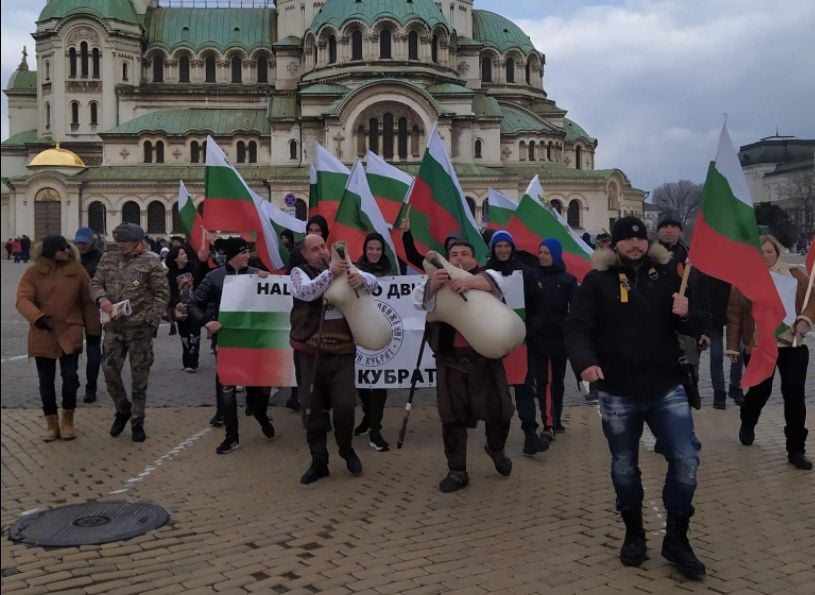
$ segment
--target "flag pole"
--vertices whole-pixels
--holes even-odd
[[[813,265],[809,275],[808,283],[804,299],[802,304],[801,311],[802,312],[805,310],[809,303],[812,293],[813,287],[813,283],[815,283],[815,265]],[[794,335],[792,346],[797,348],[798,344],[798,339],[797,335]],[[793,329],[794,332],[794,326]]]
[[[687,289],[689,276],[690,272],[692,268],[692,264],[686,261],[679,291],[679,296],[684,297]]]

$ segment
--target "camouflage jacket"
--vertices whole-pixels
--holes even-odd
[[[121,324],[146,323],[157,326],[166,310],[169,299],[169,287],[165,271],[156,255],[145,253],[123,255],[117,249],[105,253],[98,266],[90,285],[91,296],[97,305],[102,298],[108,298],[113,304],[129,298],[133,314],[120,323],[116,320],[109,324],[117,325]]]

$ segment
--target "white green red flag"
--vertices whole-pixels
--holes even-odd
[[[223,151],[209,135],[206,146],[205,191],[206,203],[204,218],[207,229],[235,232],[243,234],[254,232],[258,255],[270,271],[281,270],[286,267],[280,256],[278,235],[271,222],[262,212],[264,199],[250,189],[240,174],[228,161]]]
[[[527,188],[506,228],[513,237],[517,249],[537,255],[540,243],[544,239],[557,239],[561,243],[563,250],[562,254],[566,270],[580,282],[591,269],[591,260],[592,250],[567,223],[558,212],[543,200],[543,189],[538,176],[534,176]]]
[[[292,349],[289,343],[292,298],[281,282],[284,278],[271,276],[264,280],[254,275],[229,275],[225,277],[218,320],[222,324],[218,334],[217,370],[220,381],[226,385],[275,387],[296,386]]]
[[[371,192],[379,207],[386,222],[393,227],[398,227],[400,222],[399,215],[403,212],[414,178],[410,175],[391,165],[374,153],[369,150],[367,157],[366,175]]]
[[[326,218],[330,228],[332,224],[350,172],[346,166],[327,150],[318,143],[315,143],[314,161],[310,171],[309,210],[309,217],[320,215]]]
[[[423,253],[434,250],[444,254],[444,240],[451,235],[458,234],[474,246],[478,261],[484,263],[488,254],[488,250],[473,216],[470,210],[451,161],[435,126],[430,134],[420,167],[408,200],[411,206],[409,216],[411,233],[418,250]]]
[[[391,274],[395,275],[399,274],[397,256],[388,226],[369,188],[364,168],[361,161],[357,160],[352,168],[333,223],[330,228],[328,243],[330,245],[337,241],[346,241],[350,258],[355,261],[362,256],[365,238],[369,233],[376,232],[382,235],[385,241],[384,250],[392,266]]]
[[[510,220],[518,207],[518,203],[509,197],[496,190],[489,188],[488,193],[487,204],[488,204],[486,225],[487,229],[496,230],[506,228]]]
[[[757,345],[751,352],[750,360],[742,380],[742,386],[749,387],[761,383],[774,373],[778,353],[775,333],[786,316],[786,311],[760,250],[758,228],[750,192],[735,149],[723,123],[715,161],[710,163],[702,195],[702,201],[689,251],[689,260],[703,273],[729,283],[738,289],[752,304],[752,313],[756,326]]]
[[[295,241],[303,239],[306,231],[306,222],[295,217],[287,213],[275,204],[260,197],[261,212],[265,219],[269,221],[273,227],[276,240],[274,249],[277,255],[276,263],[278,262],[283,266],[275,266],[276,269],[284,268],[289,266],[290,256],[290,250],[280,242],[280,234],[285,230],[290,230],[294,237]]]
[[[178,194],[178,211],[181,224],[184,229],[189,245],[196,251],[204,250],[209,251],[209,242],[204,224],[203,219],[197,210],[189,194],[183,181],[180,180]]]

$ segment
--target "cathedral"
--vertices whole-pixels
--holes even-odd
[[[107,236],[121,221],[138,223],[152,236],[165,236],[180,229],[176,203],[178,182],[183,180],[199,207],[203,199],[206,137],[211,134],[253,189],[303,219],[307,211],[309,167],[318,142],[348,165],[371,150],[412,175],[418,168],[430,130],[435,123],[453,161],[468,202],[477,220],[486,215],[488,187],[518,198],[532,177],[539,174],[548,199],[578,232],[608,230],[616,217],[642,214],[642,195],[619,169],[594,169],[597,142],[551,98],[544,81],[546,56],[517,25],[503,16],[477,8],[472,0],[166,0],[49,0],[39,15],[33,34],[35,71],[26,54],[7,83],[10,136],[2,142],[2,237],[28,234],[36,239],[53,232],[70,236],[84,224]]]

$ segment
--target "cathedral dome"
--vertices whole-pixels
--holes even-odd
[[[450,28],[438,5],[432,0],[328,0],[314,17],[309,29],[315,32],[328,23],[338,29],[346,22],[352,20],[361,20],[369,26],[381,18],[392,18],[402,25],[414,20],[421,20],[431,27],[442,24]]]
[[[56,147],[44,150],[35,156],[28,165],[30,167],[59,167],[86,168],[85,164],[79,156],[70,150],[60,148],[58,143]]]
[[[525,54],[536,51],[531,40],[518,26],[508,19],[500,15],[484,10],[473,10],[473,39],[496,49],[501,53],[513,48],[518,48]]]
[[[73,14],[92,14],[105,19],[110,19],[132,24],[139,24],[132,2],[128,0],[49,0],[39,15],[38,22],[54,19],[61,19]]]

